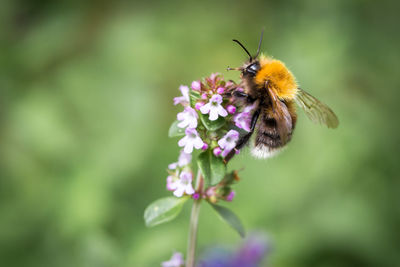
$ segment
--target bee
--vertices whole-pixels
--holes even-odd
[[[302,109],[310,120],[316,123],[324,124],[329,128],[336,128],[339,123],[338,119],[334,112],[326,105],[299,87],[294,76],[283,62],[260,54],[260,49],[263,36],[262,32],[256,55],[252,56],[245,47],[237,39],[232,40],[240,45],[250,58],[241,67],[235,68],[229,68],[226,70],[237,70],[241,72],[240,76],[241,80],[240,84],[233,91],[228,92],[235,102],[239,102],[245,106],[253,106],[250,125],[250,131],[239,138],[235,148],[225,157],[225,162],[229,161],[235,154],[239,150],[247,144],[255,132],[255,137],[251,152],[256,158],[267,158],[275,154],[279,151],[291,140],[297,119],[296,107],[295,103]]]

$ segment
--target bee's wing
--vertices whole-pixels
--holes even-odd
[[[327,106],[311,95],[303,90],[299,88],[295,99],[296,103],[305,111],[305,113],[310,120],[316,123],[325,124],[329,128],[336,128],[339,123],[338,119],[334,112]]]
[[[268,88],[269,94],[271,98],[272,110],[272,115],[274,118],[276,122],[277,130],[280,136],[282,143],[283,144],[287,143],[288,140],[293,128],[292,119],[288,110],[287,106],[280,100],[279,99],[274,90]]]

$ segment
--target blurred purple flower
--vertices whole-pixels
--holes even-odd
[[[196,111],[193,108],[189,107],[185,107],[184,111],[177,114],[177,120],[181,122],[176,125],[180,128],[185,128],[187,127],[192,128],[196,128],[198,123],[197,124],[198,115]]]
[[[165,261],[161,263],[161,266],[164,267],[183,267],[184,265],[184,261],[183,254],[179,252],[174,252],[170,260],[169,261]]]
[[[227,156],[232,149],[235,148],[237,140],[239,139],[239,132],[238,132],[235,130],[230,130],[223,138],[218,141],[218,145],[223,149],[222,154],[223,157]]]
[[[216,250],[215,248],[211,250],[205,254],[205,259],[200,261],[197,267],[260,267],[264,257],[268,251],[268,245],[265,237],[262,234],[260,234],[250,236],[236,252],[231,252],[225,249],[217,248]]]
[[[183,138],[179,140],[178,144],[180,147],[184,147],[184,152],[188,154],[192,153],[193,149],[193,147],[197,149],[199,149],[203,147],[204,143],[201,138],[200,139],[198,132],[194,129],[188,128],[185,130],[185,134],[186,134]]]
[[[182,96],[178,97],[176,97],[173,99],[174,103],[174,105],[181,104],[184,106],[186,106],[188,105],[190,100],[189,97],[189,90],[188,86],[183,86],[182,84],[179,88],[182,94]]]
[[[209,114],[209,121],[213,121],[218,119],[218,116],[225,117],[228,115],[227,111],[223,108],[221,104],[223,101],[222,96],[217,94],[214,94],[211,98],[209,102],[202,107],[200,109],[201,113],[205,114]]]

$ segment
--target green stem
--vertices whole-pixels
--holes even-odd
[[[201,197],[199,199],[195,200],[194,201],[192,208],[190,221],[189,232],[188,245],[187,252],[186,267],[194,267],[195,265],[195,255],[197,239],[198,224],[199,216],[200,211]],[[198,170],[196,181],[196,191],[202,193],[203,181],[200,170]]]

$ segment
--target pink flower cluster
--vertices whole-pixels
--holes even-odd
[[[185,134],[178,142],[178,146],[182,148],[178,162],[169,165],[169,169],[170,174],[167,179],[167,189],[174,192],[175,196],[180,197],[184,195],[193,195],[193,198],[200,197],[193,188],[192,184],[193,176],[189,166],[193,151],[201,149],[206,150],[211,149],[216,157],[226,157],[236,146],[236,144],[240,137],[238,131],[232,129],[233,125],[244,130],[249,131],[249,119],[251,118],[250,109],[238,113],[234,102],[231,96],[231,92],[237,88],[237,85],[230,81],[224,82],[222,75],[215,73],[201,81],[192,81],[190,88],[181,84],[180,89],[182,95],[174,98],[174,106],[179,104],[184,107],[184,111],[177,113],[177,127],[184,129]],[[205,120],[211,123],[222,123],[220,128],[214,131],[210,131],[205,124]]]

